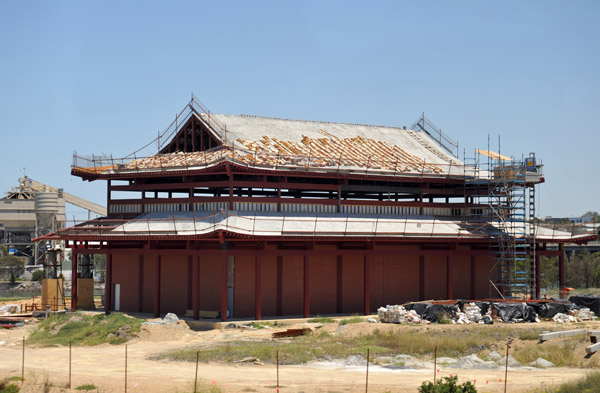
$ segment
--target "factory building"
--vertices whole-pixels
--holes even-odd
[[[81,270],[78,255],[107,254],[106,305],[108,309],[158,314],[171,312],[199,317],[239,318],[373,312],[377,307],[417,300],[527,296],[539,296],[539,256],[561,254],[546,247],[548,243],[584,243],[596,237],[588,234],[573,234],[533,225],[535,210],[535,185],[543,181],[542,166],[533,153],[519,161],[488,150],[480,150],[473,165],[456,158],[457,145],[424,117],[410,128],[295,120],[209,113],[194,97],[175,120],[151,145],[157,150],[148,156],[137,152],[123,159],[75,156],[71,174],[88,181],[107,181],[107,216],[57,231],[40,239],[63,239],[73,252],[73,271]],[[77,285],[74,281],[72,308],[78,307]],[[564,262],[561,256],[561,278],[564,282]]]

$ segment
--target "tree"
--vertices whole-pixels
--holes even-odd
[[[13,255],[5,254],[0,259],[0,266],[1,272],[4,277],[9,276],[11,284],[14,284],[17,278],[24,273],[25,269],[25,264],[22,260],[17,257]]]

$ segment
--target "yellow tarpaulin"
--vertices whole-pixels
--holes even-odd
[[[483,150],[475,149],[475,151],[487,157],[489,157],[493,159],[500,160],[512,161],[512,159],[510,158],[495,152],[487,150]]]

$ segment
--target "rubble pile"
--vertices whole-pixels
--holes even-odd
[[[419,316],[415,310],[411,310],[407,311],[404,306],[394,305],[388,305],[385,308],[381,306],[378,310],[378,315],[381,321],[385,323],[399,323],[418,324],[424,322]]]
[[[470,324],[474,323],[483,324],[489,324],[493,323],[491,316],[491,307],[485,315],[482,315],[481,310],[475,303],[464,303],[462,312],[457,312],[455,319],[452,320],[453,323],[458,324]]]
[[[5,305],[0,305],[0,315],[7,315],[19,313],[21,312],[21,305],[15,304],[3,304]]]
[[[568,315],[573,315],[578,321],[582,321],[597,320],[598,318],[593,311],[586,307],[583,307],[578,310],[571,310]]]

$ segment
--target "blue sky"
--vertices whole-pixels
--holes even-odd
[[[25,172],[32,178],[102,204],[106,203],[105,182],[87,183],[69,175],[73,151],[83,154],[111,153],[116,157],[126,155],[153,139],[159,131],[166,127],[194,92],[212,112],[387,125],[411,125],[422,112],[462,146],[470,157],[474,148],[487,148],[489,134],[495,151],[501,134],[501,153],[519,157],[534,151],[543,161],[547,183],[538,187],[538,215],[569,216],[600,209],[598,173],[600,74],[600,1],[531,1],[397,1],[221,2],[49,1],[30,2],[0,1],[0,130],[2,137],[0,192],[8,191]],[[79,219],[86,217],[73,208],[69,214]]]

